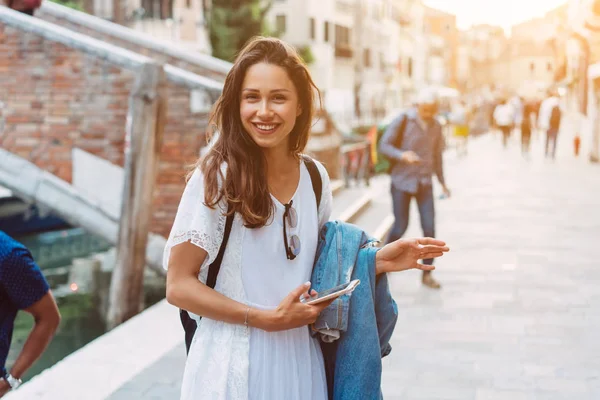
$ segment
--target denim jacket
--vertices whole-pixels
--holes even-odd
[[[389,343],[397,318],[397,307],[390,293],[386,274],[375,276],[375,256],[378,249],[372,246],[375,241],[356,226],[338,221],[332,221],[324,225],[320,232],[315,263],[312,275],[312,286],[318,292],[348,282],[353,279],[360,279],[360,283],[352,294],[342,296],[323,311],[313,326],[313,334],[320,336],[327,376],[329,398],[337,400],[370,399],[382,399],[381,384],[382,365],[381,358],[389,354],[392,348]]]

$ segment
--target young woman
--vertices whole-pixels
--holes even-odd
[[[307,328],[328,304],[307,305],[299,301],[302,295],[307,297],[320,227],[330,218],[332,197],[329,178],[324,167],[317,163],[322,180],[322,195],[318,211],[309,174],[301,156],[307,142],[313,116],[313,95],[318,92],[306,68],[293,48],[278,39],[256,37],[242,50],[229,73],[211,119],[219,129],[219,136],[202,161],[198,163],[187,183],[165,251],[164,262],[167,269],[167,298],[170,303],[202,317],[191,345],[184,373],[181,396],[182,400],[215,399],[328,399],[321,348]],[[418,259],[438,257],[447,249],[443,242],[432,239],[398,240],[377,252],[377,273],[414,268],[428,268],[417,263]],[[235,215],[215,289],[206,286],[208,265],[215,260],[223,237],[227,210]]]

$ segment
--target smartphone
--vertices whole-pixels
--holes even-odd
[[[302,298],[301,301],[302,302],[309,305],[316,304],[332,299],[334,299],[345,294],[350,293],[357,287],[360,282],[361,281],[357,279],[341,285],[334,287],[330,289],[319,292],[317,296],[308,298],[309,299]]]

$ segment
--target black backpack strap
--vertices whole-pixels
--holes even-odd
[[[206,285],[211,288],[214,289],[224,254],[230,234],[234,218],[234,213],[232,213],[226,217],[226,221],[224,235],[217,256],[214,261],[210,265]],[[187,311],[180,309],[180,319],[185,332],[186,355],[188,353],[197,327],[196,321],[190,317]],[[232,212],[232,206],[228,205],[228,213]]]
[[[311,180],[316,200],[317,206],[317,211],[319,210],[322,193],[322,180],[321,175],[316,164],[312,158],[304,155],[302,157],[309,173]]]
[[[206,285],[211,288],[214,289],[224,254],[230,234],[234,217],[234,213],[231,212],[233,206],[229,205],[227,212],[232,214],[227,216],[225,227],[224,235],[217,256],[214,261],[210,264],[209,269]]]
[[[403,114],[401,123],[398,130],[396,138],[394,142],[394,146],[398,149],[400,149],[402,145],[403,141],[404,134],[406,129],[407,121],[408,119],[406,114]]]
[[[402,115],[402,119],[395,138],[393,143],[393,147],[397,149],[401,149],[404,135],[406,128],[408,117],[405,112]],[[390,162],[389,171],[391,172],[394,168],[398,161],[392,158],[389,162]]]

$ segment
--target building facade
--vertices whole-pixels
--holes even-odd
[[[502,27],[483,24],[480,25],[476,25],[465,31],[460,36],[460,40],[459,53],[461,58],[459,61],[459,84],[467,91],[493,91],[498,84],[495,65],[505,51],[508,43],[508,40]],[[464,61],[463,56],[469,59]]]
[[[159,40],[169,41],[187,49],[205,54],[211,54],[211,48],[206,27],[205,11],[209,4],[209,0],[86,0],[84,5],[85,11],[93,15],[122,24]]]
[[[281,38],[298,48],[309,48],[314,57],[309,66],[316,83],[322,91],[325,108],[335,119],[362,124],[376,122],[391,112],[409,104],[414,96],[416,72],[420,62],[425,67],[424,49],[416,43],[423,38],[423,5],[421,0],[279,0],[274,2],[267,16],[270,26],[275,27]]]
[[[556,65],[554,50],[549,43],[541,43],[525,40],[511,39],[505,50],[494,63],[493,70],[493,78],[496,83],[496,87],[503,94],[508,96],[516,94],[526,98],[543,98],[548,88],[553,87]]]
[[[565,47],[566,51],[566,74],[563,84],[565,91],[565,103],[569,112],[575,115],[577,130],[581,135],[583,144],[588,144],[589,160],[595,163],[600,162],[600,0],[570,0],[568,4],[567,18],[568,36]]]
[[[459,34],[456,23],[456,16],[430,7],[426,7],[425,12],[425,35],[427,39],[427,47],[428,51],[427,55],[428,61],[426,66],[428,82],[432,85],[437,86],[444,86],[457,87],[457,61],[459,45]]]

